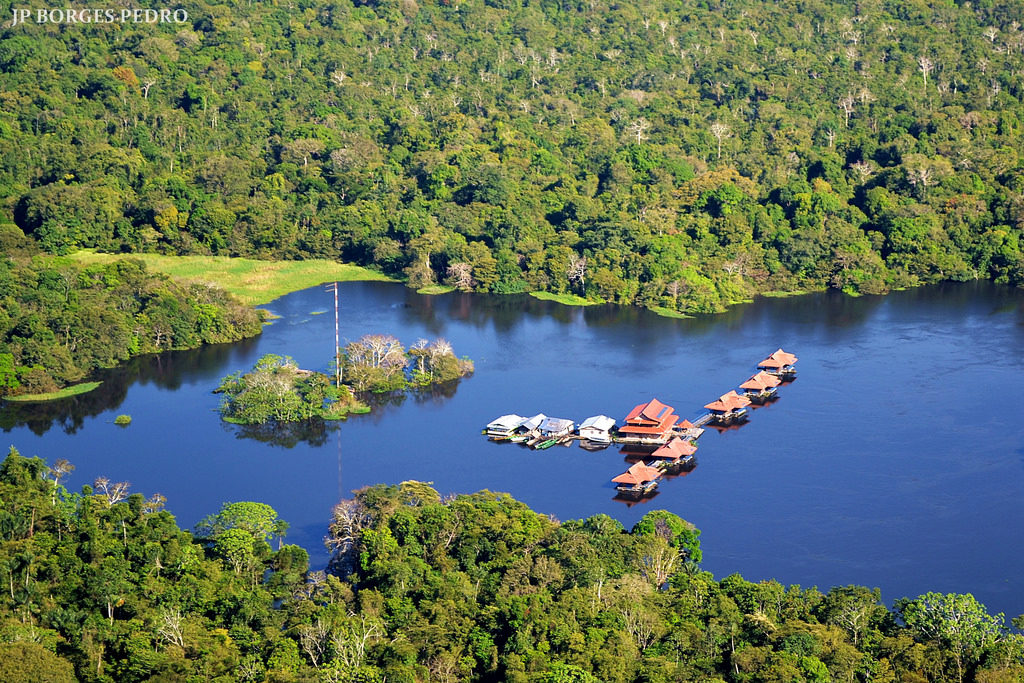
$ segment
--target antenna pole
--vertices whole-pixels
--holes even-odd
[[[336,359],[336,388],[340,389],[341,383],[341,374],[342,372],[340,358],[339,320],[338,289],[338,282],[333,282],[335,314],[335,337]]]

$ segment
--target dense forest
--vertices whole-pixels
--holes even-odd
[[[259,681],[290,682],[538,681],[547,683],[700,681],[818,683],[834,681],[1011,683],[1024,678],[1024,638],[967,594],[926,594],[884,607],[878,591],[856,586],[834,587],[826,593],[770,581],[752,583],[735,574],[718,580],[700,569],[699,531],[672,513],[652,510],[630,532],[605,515],[559,523],[502,494],[486,492],[444,498],[421,482],[366,488],[334,508],[327,541],[335,554],[328,573],[310,570],[307,551],[283,542],[288,526],[269,505],[246,501],[226,503],[189,532],[179,529],[162,496],[131,493],[129,484],[101,477],[75,494],[60,483],[75,469],[69,461],[22,457],[12,448],[0,468],[0,676],[7,683],[84,681],[113,682]]]
[[[220,289],[200,284],[180,284],[162,275],[147,272],[145,264],[135,258],[98,266],[83,266],[67,258],[46,255],[13,226],[0,226],[0,396],[44,393],[83,379],[98,368],[109,368],[133,356],[172,349],[193,348],[203,344],[230,342],[261,333],[261,316]]]
[[[373,265],[419,286],[442,282],[464,289],[501,292],[544,290],[681,311],[713,311],[758,292],[830,287],[866,294],[947,279],[1023,283],[1024,169],[1019,150],[1024,114],[1024,5],[1018,0],[965,2],[669,1],[377,0],[324,3],[298,0],[286,3],[183,2],[187,23],[70,25],[23,23],[0,31],[0,213],[55,255],[79,248],[293,258],[326,257]]]

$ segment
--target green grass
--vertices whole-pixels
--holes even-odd
[[[604,303],[602,300],[592,300],[573,294],[556,294],[548,292],[536,291],[529,294],[538,299],[548,301],[554,301],[565,305],[576,306],[586,306]]]
[[[104,254],[80,250],[71,257],[85,264],[107,263],[124,258],[138,258],[144,261],[150,270],[164,273],[180,280],[210,283],[227,290],[248,305],[264,304],[288,293],[315,286],[326,282],[362,280],[391,281],[388,276],[359,266],[326,260],[284,261],[264,261],[216,256],[169,256],[153,254]]]
[[[26,394],[22,395],[5,397],[5,400],[19,402],[26,402],[47,401],[59,399],[86,393],[100,386],[101,382],[86,382],[66,387],[58,391],[38,394]]]
[[[806,294],[809,292],[802,290],[795,290],[793,291],[775,291],[759,292],[758,295],[761,296],[773,298],[784,298]]]
[[[434,295],[443,294],[451,292],[455,290],[453,286],[435,284],[424,287],[417,290],[417,294]]]
[[[667,307],[653,307],[649,309],[661,316],[670,318],[683,319],[693,318],[694,317]]]

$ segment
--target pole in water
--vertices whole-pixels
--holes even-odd
[[[339,332],[339,317],[338,294],[338,282],[333,283],[334,294],[335,316],[335,338],[336,360],[336,387],[340,389],[341,381],[340,347]]]
[[[340,389],[342,377],[340,358],[339,316],[338,287],[338,281],[326,286],[325,291],[333,291],[334,295],[335,327],[335,357],[336,365],[335,369],[336,383],[336,387]]]

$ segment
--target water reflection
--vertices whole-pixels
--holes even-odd
[[[327,443],[329,434],[339,429],[338,421],[315,418],[307,420],[291,422],[271,422],[253,425],[236,425],[228,423],[223,423],[226,430],[235,432],[236,438],[243,439],[248,439],[285,449],[291,449],[301,443],[316,447],[322,446]]]
[[[141,359],[106,374],[99,392],[56,403],[1,407],[0,424],[21,452],[75,462],[72,488],[101,474],[132,482],[135,491],[161,491],[184,526],[193,524],[227,500],[258,500],[271,505],[293,525],[289,539],[318,556],[331,508],[343,494],[366,485],[414,479],[433,482],[443,494],[504,490],[542,513],[569,520],[606,512],[629,528],[649,509],[666,508],[702,529],[704,568],[721,576],[736,571],[751,579],[824,586],[854,583],[882,587],[886,600],[927,591],[972,592],[995,612],[1024,613],[1024,577],[1014,570],[1024,559],[1017,531],[1023,524],[1024,428],[1013,409],[991,410],[992,387],[1024,383],[1024,292],[987,283],[962,283],[855,299],[829,292],[786,299],[757,299],[720,315],[671,320],[644,310],[605,305],[574,309],[528,296],[420,295],[394,283],[343,283],[341,290],[343,340],[373,333],[393,333],[407,346],[420,337],[444,337],[476,363],[476,375],[461,383],[375,399],[374,412],[337,423],[304,426],[284,433],[221,425],[212,391],[224,374],[247,370],[266,352],[292,356],[303,367],[325,371],[333,354],[334,316],[309,314],[331,303],[319,288],[290,295],[267,306],[283,318],[248,343]],[[778,392],[785,399],[754,409],[744,428],[702,435],[698,476],[665,480],[655,500],[613,501],[610,478],[624,469],[620,448],[528,450],[481,440],[479,430],[498,415],[547,413],[579,420],[600,413],[621,419],[632,406],[656,396],[693,420],[705,404],[755,374],[755,364],[780,345],[800,355],[800,380]],[[132,425],[122,431],[111,424],[116,411],[132,414]]]
[[[219,344],[188,351],[176,351],[138,356],[115,368],[100,371],[88,380],[101,382],[100,386],[90,392],[58,400],[28,403],[0,401],[0,429],[6,432],[24,426],[38,437],[55,427],[67,434],[76,434],[87,419],[118,408],[124,401],[132,384],[152,385],[168,391],[175,391],[181,388],[183,383],[210,380],[212,389],[219,376],[220,370],[233,358],[247,353],[256,347],[258,339],[248,339],[232,344]]]

